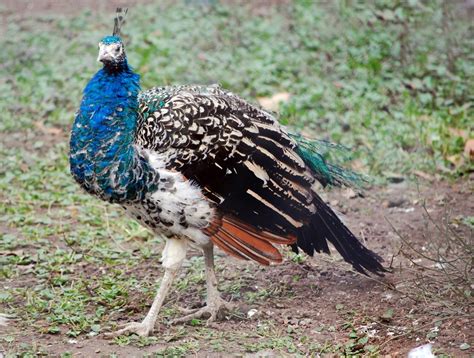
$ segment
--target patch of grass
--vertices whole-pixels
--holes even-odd
[[[216,2],[210,7],[197,6],[191,1],[131,7],[124,33],[130,62],[142,76],[142,87],[182,83],[218,83],[256,103],[258,97],[283,92],[291,93],[291,99],[280,106],[280,121],[295,130],[310,136],[333,140],[354,148],[353,166],[381,181],[392,174],[413,175],[416,171],[456,175],[472,170],[472,164],[461,155],[465,139],[473,136],[473,62],[469,60],[474,37],[469,35],[469,22],[445,2],[434,0],[425,2],[399,2],[381,1],[368,5],[337,2],[296,1],[287,6],[269,7],[261,14],[250,6],[234,7]],[[8,14],[10,20],[0,39],[0,188],[0,281],[0,312],[14,315],[25,327],[29,326],[38,333],[73,337],[101,333],[115,323],[119,314],[143,314],[151,301],[161,272],[158,262],[161,242],[133,220],[124,217],[118,209],[82,193],[68,174],[67,137],[83,88],[98,66],[95,62],[97,41],[111,30],[111,14],[96,16],[86,12],[74,17],[43,15],[21,19]],[[322,342],[307,342],[290,333],[271,334],[262,329],[265,340],[243,346],[246,351],[273,349],[283,353],[334,352],[353,351],[363,335],[347,338],[352,347]],[[281,284],[251,291],[252,272],[242,272],[221,285],[224,292],[253,303],[283,294],[290,295]],[[184,332],[172,331],[169,336],[139,340],[130,336],[114,343],[142,346],[180,340],[158,354],[164,355],[190,355],[198,350],[197,343],[184,341]],[[170,301],[193,288],[199,297],[204,293],[202,262],[200,258],[191,261],[187,276],[179,279]],[[17,354],[35,355],[43,349],[31,345],[16,347]],[[228,342],[224,337],[213,338],[214,351],[225,351]],[[171,303],[161,313],[165,317],[175,315],[175,306]],[[199,335],[205,328],[199,326],[186,328]],[[294,254],[291,260],[302,264],[302,257]],[[472,226],[472,216],[461,219]]]
[[[345,3],[296,2],[285,7],[269,7],[264,15],[257,15],[247,7],[233,7],[217,3],[208,7],[186,3],[139,6],[131,8],[125,34],[130,61],[141,75],[144,88],[175,83],[218,83],[250,100],[282,91],[292,93],[292,99],[281,107],[281,121],[309,135],[326,138],[351,146],[363,170],[382,177],[390,172],[409,174],[415,169],[419,171],[464,171],[473,167],[461,155],[466,138],[472,137],[473,98],[473,62],[469,60],[474,41],[468,21],[456,7],[440,0],[426,2],[394,3],[382,1],[372,4],[349,5]],[[86,13],[71,19],[49,18],[38,27],[36,18],[10,23],[2,40],[0,96],[8,94],[9,98],[0,98],[0,110],[4,117],[0,125],[2,131],[18,131],[43,123],[48,127],[66,128],[71,122],[85,83],[95,70],[96,44],[103,35],[110,32],[111,21],[107,17],[93,18]]]
[[[268,349],[276,351],[283,353],[298,354],[304,354],[298,350],[292,338],[287,336],[261,340],[257,343],[250,343],[245,345],[246,350],[249,352],[256,352],[263,351]]]
[[[172,346],[170,346],[153,353],[152,357],[182,357],[190,355],[196,352],[198,348],[198,343],[194,341],[190,342],[189,342],[178,345]]]

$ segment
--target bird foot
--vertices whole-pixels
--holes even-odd
[[[184,316],[170,321],[169,324],[171,325],[183,323],[187,322],[191,320],[206,317],[207,319],[207,325],[219,319],[224,318],[224,313],[232,309],[233,305],[219,297],[211,300],[208,300],[206,306],[199,309],[187,310],[185,311],[189,312],[193,312]],[[184,311],[184,308],[179,310]]]
[[[106,336],[108,338],[112,338],[117,337],[121,335],[128,334],[137,334],[138,336],[145,337],[149,336],[153,331],[154,325],[144,320],[143,322],[132,322],[124,324],[120,326],[121,328],[115,332],[107,333]]]

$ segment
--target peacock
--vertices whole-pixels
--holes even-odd
[[[283,262],[280,245],[290,245],[296,253],[300,250],[311,256],[316,252],[329,253],[328,241],[359,272],[383,275],[385,269],[379,256],[362,245],[317,193],[315,183],[335,186],[350,184],[356,175],[326,161],[319,148],[321,143],[288,132],[273,115],[217,85],[189,85],[158,87],[141,92],[140,78],[128,63],[123,40],[120,32],[126,11],[118,8],[112,35],[101,38],[98,59],[103,65],[84,88],[82,100],[71,131],[70,146],[70,170],[74,179],[87,192],[105,201],[120,205],[126,213],[166,241],[162,254],[163,278],[150,309],[143,321],[125,324],[115,335],[134,333],[145,337],[152,332],[160,309],[190,247],[197,248],[204,254],[207,291],[206,305],[170,322],[180,323],[205,316],[211,322],[230,306],[219,294],[214,266],[214,245],[230,256],[267,265]]]

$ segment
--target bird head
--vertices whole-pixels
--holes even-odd
[[[126,8],[117,8],[115,17],[114,21],[114,25],[113,34],[110,36],[106,36],[100,41],[99,46],[99,54],[97,60],[103,63],[105,67],[119,67],[126,62],[126,58],[125,49],[124,45],[120,37],[122,27],[125,22],[125,17],[127,13],[128,9]]]
[[[99,44],[99,52],[97,60],[101,62],[106,66],[116,66],[121,64],[126,61],[125,47],[120,37],[112,35],[114,36],[107,36],[102,39]]]

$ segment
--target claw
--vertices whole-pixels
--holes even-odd
[[[210,302],[205,306],[199,309],[195,310],[191,313],[179,318],[171,320],[169,323],[171,325],[177,324],[184,323],[193,319],[201,318],[205,316],[209,316],[206,323],[208,325],[213,322],[216,321],[219,316],[221,316],[223,311],[228,311],[232,309],[232,305],[228,302],[218,298],[217,302]]]
[[[126,334],[137,334],[138,336],[145,337],[149,336],[153,330],[153,326],[144,321],[142,322],[132,322],[125,324],[120,325],[121,328],[115,332],[107,333],[105,334],[106,338],[114,338]]]

